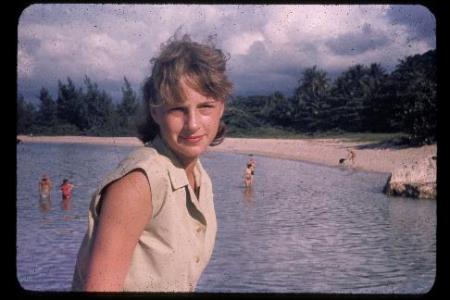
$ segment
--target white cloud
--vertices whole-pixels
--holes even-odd
[[[260,42],[264,41],[263,35],[259,32],[243,32],[232,36],[224,42],[224,46],[234,55],[242,55],[247,54],[250,48],[255,42],[260,41]]]

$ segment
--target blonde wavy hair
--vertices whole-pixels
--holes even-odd
[[[150,61],[153,65],[151,75],[144,82],[142,90],[143,96],[144,119],[138,127],[138,138],[145,143],[152,140],[159,132],[159,127],[154,121],[150,113],[150,107],[183,102],[185,98],[181,84],[181,79],[185,78],[189,86],[198,92],[213,99],[226,101],[232,91],[233,85],[228,79],[226,73],[226,63],[228,59],[221,50],[217,49],[211,41],[209,44],[202,44],[192,41],[189,35],[185,35],[180,39],[173,37],[166,43],[162,45],[160,55]],[[222,120],[217,133],[211,144],[213,146],[220,144],[224,138],[226,127]]]

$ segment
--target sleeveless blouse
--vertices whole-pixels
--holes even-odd
[[[151,219],[146,225],[139,239],[132,255],[131,263],[124,284],[124,291],[187,292],[194,291],[197,283],[212,254],[216,236],[217,226],[213,200],[212,184],[208,175],[198,159],[194,174],[195,180],[200,186],[198,199],[189,183],[185,170],[181,167],[175,156],[160,137],[156,137],[152,142],[138,148],[121,161],[116,169],[104,178],[94,194],[90,205],[88,217],[88,228],[79,250],[72,286],[72,290],[83,290],[88,260],[95,235],[95,228],[99,217],[98,204],[104,187],[134,170],[139,169],[143,170],[147,177],[151,188],[153,212]]]

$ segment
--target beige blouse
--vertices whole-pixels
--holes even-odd
[[[170,150],[158,136],[151,143],[137,149],[121,162],[117,168],[104,179],[94,194],[90,206],[88,220],[88,229],[80,248],[77,260],[72,286],[72,290],[82,290],[86,274],[87,263],[95,233],[95,227],[98,220],[98,205],[101,194],[104,187],[135,169],[142,169],[146,174],[151,188],[153,212],[151,220],[147,223],[140,237],[133,254],[131,264],[124,285],[124,291],[142,291],[185,292],[194,291],[197,283],[212,254],[216,235],[217,227],[211,180],[199,161],[196,166],[195,179],[200,188],[198,200],[189,183],[186,173]]]

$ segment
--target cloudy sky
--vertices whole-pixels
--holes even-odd
[[[79,87],[83,85],[82,78],[86,75],[116,99],[120,99],[124,75],[138,91],[143,79],[150,72],[150,58],[157,55],[160,45],[181,28],[180,33],[188,33],[196,41],[206,41],[209,36],[215,36],[217,46],[230,55],[228,66],[229,75],[235,86],[235,95],[266,94],[279,90],[286,95],[292,94],[304,69],[316,65],[327,72],[332,77],[355,64],[380,63],[388,73],[406,56],[423,53],[436,47],[435,18],[427,8],[418,5],[199,5],[166,5],[36,4],[26,8],[20,17],[18,25],[17,81],[18,93],[24,95],[26,100],[36,101],[41,87],[45,87],[56,96],[58,79],[65,81],[70,76]]]

